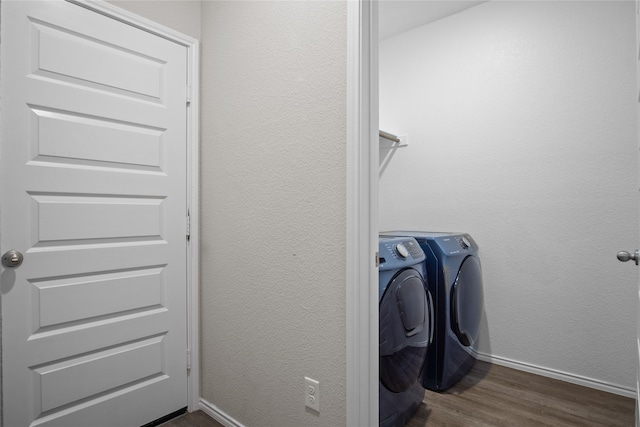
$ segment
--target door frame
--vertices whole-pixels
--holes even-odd
[[[378,66],[378,23],[377,0],[349,1],[348,20],[348,57],[347,88],[349,100],[347,104],[347,127],[348,131],[347,158],[347,425],[378,425],[378,319],[378,307],[377,294],[372,286],[367,284],[366,279],[377,282],[370,274],[369,255],[371,250],[377,251],[378,217],[378,173],[379,157],[377,132],[379,107]],[[638,321],[636,367],[636,392],[635,426],[640,427],[640,283],[638,283]],[[636,0],[636,55],[640,50],[640,0]],[[640,58],[636,61],[637,91],[640,94]],[[637,105],[638,142],[640,145],[640,99]],[[357,209],[369,206],[368,214]],[[376,325],[375,331],[371,331],[371,325]],[[367,357],[366,351],[376,357]],[[367,328],[367,315],[371,323]],[[367,144],[375,150],[368,151]]]
[[[187,197],[185,217],[189,214],[189,221],[185,225],[185,236],[189,233],[186,256],[187,268],[187,332],[187,357],[189,372],[187,376],[187,402],[189,411],[199,410],[200,383],[199,354],[199,306],[198,302],[199,290],[199,135],[199,42],[195,39],[101,0],[65,0],[71,3],[153,34],[183,46],[187,49],[187,83],[189,100],[187,106],[187,163],[186,167]]]
[[[635,421],[635,426],[640,427],[640,280],[638,286],[638,292],[636,300],[637,308],[637,319],[636,356],[636,390]],[[640,51],[640,0],[635,0],[636,12],[636,18],[635,22],[636,28],[636,42],[635,46],[636,50],[636,56]],[[636,122],[637,132],[636,134],[637,144],[640,145],[640,98],[636,98],[639,100],[636,104]],[[640,95],[640,56],[637,56],[635,64],[636,68],[636,95]]]
[[[347,183],[346,256],[346,426],[373,426],[379,424],[378,337],[378,296],[377,291],[378,273],[377,262],[378,240],[378,168],[379,160],[378,137],[378,0],[347,1],[347,115],[346,176]]]

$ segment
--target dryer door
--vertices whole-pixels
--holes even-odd
[[[389,390],[397,393],[405,391],[411,387],[417,380],[424,362],[432,328],[432,306],[428,300],[426,286],[421,274],[417,270],[409,268],[401,271],[395,275],[385,290],[380,302],[379,331],[379,370],[381,383]]]
[[[461,344],[465,346],[473,346],[477,341],[483,308],[483,291],[481,270],[479,260],[474,256],[469,256],[463,261],[450,293],[450,321],[451,327]]]

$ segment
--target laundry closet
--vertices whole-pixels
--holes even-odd
[[[379,83],[380,129],[400,137],[398,142],[380,138],[379,203],[379,230],[405,229],[470,233],[479,244],[484,284],[484,312],[477,351],[484,360],[632,397],[635,391],[638,270],[631,263],[621,264],[616,259],[617,251],[637,249],[639,236],[635,19],[635,3],[628,1],[490,1],[379,41]]]

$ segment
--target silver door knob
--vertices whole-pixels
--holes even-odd
[[[13,268],[17,267],[21,265],[23,261],[23,254],[18,251],[14,250],[10,250],[2,255],[1,263],[4,267]]]
[[[626,262],[630,260],[636,261],[635,262],[635,264],[638,265],[639,259],[639,250],[634,250],[636,251],[632,254],[628,253],[630,252],[622,251],[617,253],[617,259],[622,262]]]

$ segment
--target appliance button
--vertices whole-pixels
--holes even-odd
[[[405,244],[399,243],[401,244],[396,245],[396,251],[399,256],[404,259],[405,257],[406,259],[409,255],[409,253],[407,249],[404,245]]]

